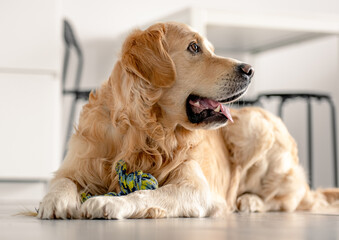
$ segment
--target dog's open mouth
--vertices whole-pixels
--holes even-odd
[[[232,123],[233,121],[230,110],[225,104],[229,103],[237,99],[245,93],[243,92],[221,101],[217,101],[212,99],[191,94],[187,99],[186,104],[186,110],[188,118],[191,123],[222,123],[220,124],[227,122],[229,119]]]

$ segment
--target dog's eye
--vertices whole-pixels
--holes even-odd
[[[201,50],[198,44],[194,42],[191,42],[188,47],[188,50],[193,53],[199,53]]]

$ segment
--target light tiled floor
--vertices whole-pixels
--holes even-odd
[[[188,240],[192,239],[196,240],[201,239],[213,240],[220,239],[249,239],[253,240],[258,239],[272,239],[276,240],[283,239],[293,240],[304,239],[339,239],[339,216],[331,215],[324,215],[304,213],[281,213],[231,214],[222,219],[190,219],[186,218],[147,220],[41,220],[31,217],[17,216],[13,216],[16,212],[24,210],[21,206],[29,206],[20,204],[0,204],[0,240],[21,239],[49,240],[58,239],[80,239],[84,240],[111,239],[121,239],[125,240],[134,239],[165,239],[176,240],[183,239]]]

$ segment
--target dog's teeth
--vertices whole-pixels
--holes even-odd
[[[218,105],[218,107],[213,110],[216,112],[220,112],[220,105]]]
[[[199,107],[200,107],[200,102],[194,102],[194,104],[192,105]]]

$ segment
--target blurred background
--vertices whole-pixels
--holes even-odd
[[[0,109],[1,113],[0,122],[0,202],[12,202],[24,200],[38,201],[43,197],[52,174],[60,165],[64,154],[69,122],[75,125],[82,105],[87,101],[80,96],[72,108],[75,96],[74,90],[87,92],[100,86],[103,81],[107,80],[118,57],[122,42],[128,33],[135,28],[145,28],[153,23],[165,21],[179,21],[190,25],[209,39],[215,47],[217,54],[238,59],[251,64],[255,69],[255,74],[251,88],[244,99],[255,101],[260,93],[315,93],[325,97],[321,101],[316,98],[295,98],[287,100],[282,109],[283,118],[291,133],[298,143],[300,159],[307,172],[312,172],[312,186],[317,187],[330,187],[335,185],[333,141],[333,132],[338,130],[333,128],[331,110],[328,100],[339,107],[339,0],[253,0],[233,1],[225,0],[193,1],[189,0],[155,1],[63,0],[0,0]],[[259,103],[274,114],[278,114],[280,97],[270,98],[263,97]],[[69,26],[65,42],[64,27],[64,20],[68,21]],[[243,107],[245,102],[232,104],[235,107]],[[313,163],[309,163],[311,149]],[[311,136],[308,125],[311,118]],[[77,79],[81,81],[77,89]],[[75,118],[70,118],[72,111]]]

